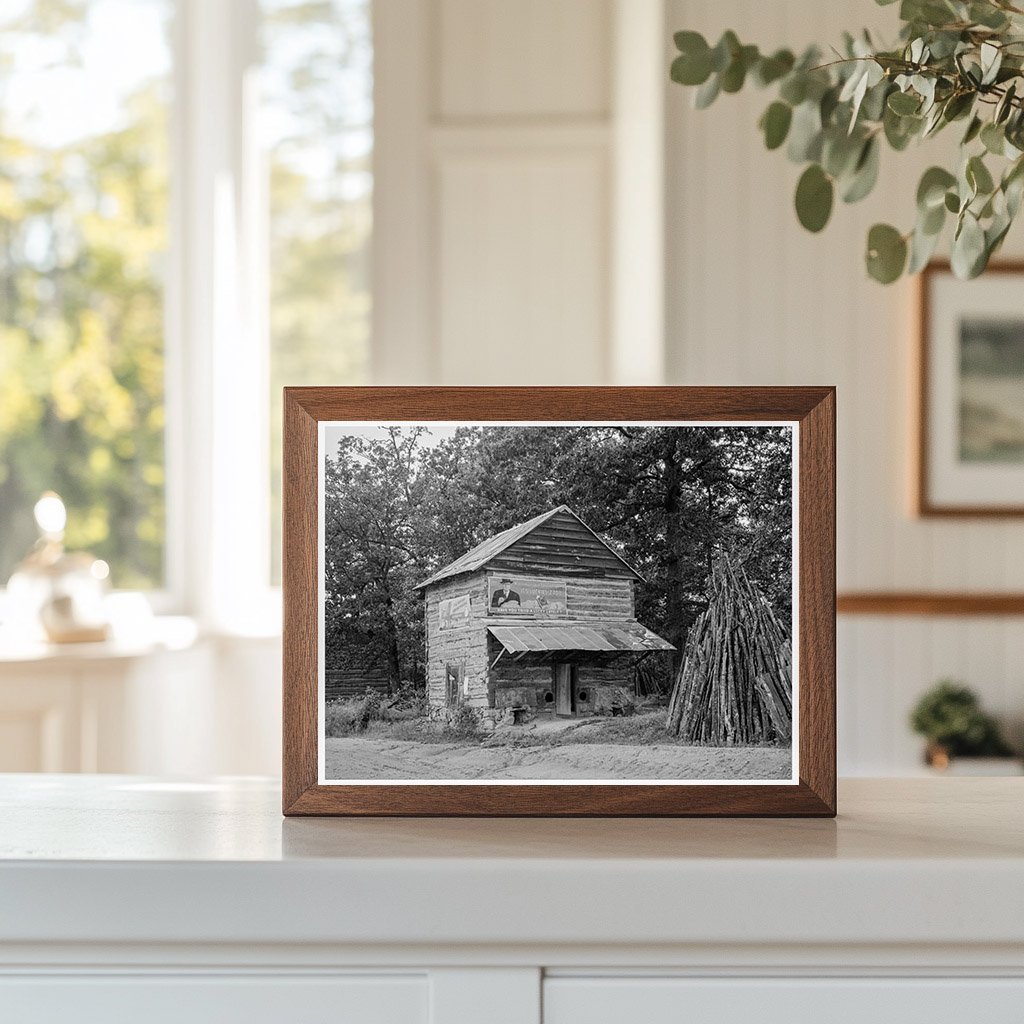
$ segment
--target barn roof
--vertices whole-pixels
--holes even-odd
[[[486,565],[500,554],[560,513],[571,515],[598,543],[609,551],[631,575],[640,580],[642,576],[631,566],[604,540],[583,521],[571,508],[563,504],[489,538],[470,550],[417,585],[415,589],[421,589],[454,576],[474,571]]]

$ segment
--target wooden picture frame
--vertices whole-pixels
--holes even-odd
[[[1024,284],[1024,261],[1003,260],[990,263],[982,278],[962,283],[954,278],[948,261],[933,261],[919,275],[917,283],[917,329],[914,372],[916,387],[916,404],[912,503],[915,514],[922,518],[1007,518],[1024,516],[1024,500],[978,500],[992,485],[985,479],[989,474],[984,466],[970,466],[961,472],[960,498],[949,493],[956,488],[957,473],[950,467],[952,442],[940,440],[950,433],[948,421],[953,417],[952,368],[948,341],[941,345],[945,358],[940,359],[936,351],[936,335],[946,320],[950,305],[961,312],[985,309],[990,289],[1003,287],[1008,276],[1018,277],[1017,288]],[[936,293],[939,286],[946,288],[955,287],[965,297],[947,300]],[[1010,470],[1024,482],[1024,464]],[[1017,297],[1007,290],[1007,302],[1010,306],[1019,305]],[[936,390],[945,394],[945,400],[937,399]]]
[[[283,812],[287,815],[416,816],[832,816],[836,813],[835,634],[835,390],[830,387],[558,387],[530,388],[380,387],[305,387],[284,389],[283,599],[284,609],[283,708]],[[784,783],[659,784],[479,782],[475,784],[404,782],[353,784],[321,781],[318,756],[320,737],[319,649],[320,521],[318,508],[321,424],[349,421],[400,422],[464,421],[499,426],[504,422],[595,424],[638,423],[697,425],[794,424],[794,569],[800,598],[792,614],[797,635],[793,737],[795,776]]]

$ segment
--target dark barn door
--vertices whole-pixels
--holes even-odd
[[[455,707],[460,701],[461,695],[462,673],[462,666],[458,664],[453,664],[449,663],[446,667],[446,703],[448,707]]]
[[[555,680],[555,713],[560,716],[570,716],[574,713],[573,698],[573,667],[569,664],[556,664],[554,668]]]

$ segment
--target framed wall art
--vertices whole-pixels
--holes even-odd
[[[946,263],[933,263],[922,273],[919,285],[916,510],[920,516],[1024,516],[1024,303],[1024,263],[992,263],[982,277],[968,281],[957,280]]]
[[[331,388],[286,388],[284,432],[284,813],[291,815],[783,815],[830,816],[835,814],[835,396],[832,388]]]

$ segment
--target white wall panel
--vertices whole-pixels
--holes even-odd
[[[439,167],[439,322],[441,379],[447,384],[600,383],[604,373],[604,351],[594,341],[607,335],[606,270],[601,254],[607,251],[607,218],[606,153],[590,152],[448,156]]]
[[[661,209],[663,0],[376,0],[374,33],[380,53],[374,97],[379,171],[375,178],[375,380],[380,383],[600,383],[629,380],[657,383],[662,375]],[[638,353],[630,356],[631,319],[636,325]]]
[[[885,289],[867,279],[861,258],[868,226],[883,219],[908,228],[918,176],[927,165],[945,159],[956,133],[902,154],[884,152],[880,189],[860,205],[838,205],[826,230],[816,237],[799,228],[791,203],[799,169],[778,152],[765,152],[755,125],[771,94],[754,89],[719,98],[708,111],[692,110],[692,91],[669,85],[667,89],[667,357],[671,382],[694,384],[836,384],[839,410],[839,584],[841,590],[1024,590],[1024,522],[920,521],[909,514],[913,285],[908,280]],[[1024,619],[840,619],[840,768],[847,773],[898,773],[915,769],[920,745],[906,727],[907,712],[922,690],[944,675],[964,679],[1017,730],[1024,715]],[[765,47],[835,42],[843,28],[873,27],[879,39],[895,37],[895,8],[878,9],[862,0],[780,0],[774,4],[729,0],[711,5],[693,0],[668,0],[669,29],[694,28],[715,40],[726,27]],[[1008,240],[1007,253],[1024,251],[1019,229]]]
[[[441,120],[574,116],[605,117],[609,110],[611,29],[609,0],[439,0],[437,5],[438,115]]]

